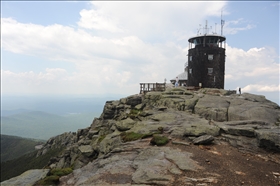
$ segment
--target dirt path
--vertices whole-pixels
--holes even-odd
[[[177,147],[183,150],[193,153],[192,159],[198,162],[200,166],[204,167],[205,169],[198,172],[185,172],[184,175],[176,178],[176,185],[183,185],[181,179],[186,179],[188,176],[189,185],[208,185],[231,186],[238,186],[242,185],[251,186],[280,186],[280,154],[268,153],[262,153],[258,154],[246,153],[238,151],[238,149],[230,146],[224,142],[218,144],[207,146],[203,146],[189,145],[191,146],[178,145]],[[273,158],[267,158],[268,155]],[[199,178],[209,178],[207,179],[201,179]],[[275,159],[272,161],[268,159]]]

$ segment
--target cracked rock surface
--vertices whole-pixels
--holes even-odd
[[[235,185],[277,185],[280,181],[273,173],[279,173],[280,159],[280,106],[268,100],[263,96],[245,93],[241,95],[233,94],[229,91],[220,89],[201,89],[197,91],[189,91],[183,88],[169,88],[164,92],[150,92],[144,95],[133,95],[119,100],[107,101],[100,117],[93,120],[92,124],[88,128],[80,129],[75,133],[65,133],[52,138],[38,151],[37,156],[41,156],[49,150],[54,148],[63,147],[63,150],[59,156],[50,158],[47,168],[60,168],[73,167],[73,172],[68,175],[61,177],[59,185],[138,185]],[[151,145],[152,134],[160,134],[168,138],[169,142],[163,146]],[[130,139],[127,135],[139,135]]]

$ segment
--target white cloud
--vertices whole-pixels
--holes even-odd
[[[264,80],[277,82],[277,79],[279,82],[279,63],[276,63],[277,55],[274,49],[269,47],[256,48],[252,48],[247,51],[240,49],[227,46],[226,51],[227,55],[226,60],[226,80],[229,82],[237,81],[241,81],[245,80],[243,83],[248,82],[246,80],[257,81]]]
[[[105,14],[99,11],[93,10],[95,9],[89,10],[85,10],[85,9],[80,12],[81,18],[79,22],[78,23],[79,26],[84,28],[91,29],[103,30],[111,32],[123,32],[123,30],[122,29],[117,27],[114,22],[116,21],[114,20],[113,20]]]
[[[181,38],[186,35],[186,33],[197,28],[198,24],[205,21],[205,17],[212,16],[219,16],[221,8],[226,5],[226,2],[165,2],[167,1],[159,2],[120,2],[92,1],[92,9],[88,10],[85,9],[81,11],[81,18],[78,25],[84,28],[99,29],[112,32],[115,31],[122,32],[127,35],[134,35],[144,41],[149,40],[149,42],[156,40],[158,43],[160,38]],[[104,35],[107,34],[103,32],[100,34]],[[201,12],[198,15],[197,12]],[[110,27],[110,30],[106,29]],[[178,32],[180,30],[183,32]]]
[[[33,24],[23,24],[11,18],[1,18],[2,49],[15,53],[35,56],[54,61],[64,61],[72,63],[76,68],[73,73],[67,72],[66,68],[52,68],[46,67],[46,71],[35,73],[31,66],[31,71],[16,73],[9,69],[1,71],[4,92],[39,92],[50,93],[54,92],[65,93],[98,93],[102,94],[107,92],[128,94],[139,93],[139,82],[163,82],[166,77],[168,81],[183,72],[184,64],[187,60],[186,56],[189,36],[193,36],[199,24],[204,22],[207,17],[212,16],[219,18],[221,8],[225,6],[227,2],[114,2],[97,2],[92,2],[93,9],[81,10],[77,29],[70,27],[56,24],[45,26]],[[228,46],[226,50],[227,57],[226,62],[226,84],[230,87],[242,86],[249,90],[257,89],[255,85],[261,85],[271,91],[276,91],[275,87],[279,87],[279,65],[276,61],[278,57],[273,49],[268,47],[252,48],[248,51]],[[252,28],[249,24],[243,27],[239,27],[241,20],[234,22],[228,22],[229,34]],[[230,28],[231,25],[239,28]]]
[[[243,91],[250,92],[279,92],[280,90],[280,84],[277,85],[273,84],[250,84],[246,86],[243,89]]]

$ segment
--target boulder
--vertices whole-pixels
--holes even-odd
[[[128,130],[132,128],[136,122],[137,121],[135,121],[130,118],[129,118],[116,122],[116,128],[120,131],[124,131]]]
[[[82,145],[84,146],[79,146],[78,148],[82,154],[83,154],[88,157],[89,157],[93,154],[94,150],[93,150],[92,146],[88,145]]]
[[[114,133],[106,135],[106,137],[100,142],[99,147],[99,152],[101,152],[101,154],[107,154],[113,149],[119,146],[120,146],[121,143],[120,132],[116,132],[116,130]]]
[[[265,128],[270,127],[268,124],[262,121],[250,120],[246,120],[242,121],[232,121],[220,123],[214,123],[221,128],[221,131],[227,134],[229,134],[239,136],[254,137],[256,136],[255,129],[261,129]]]
[[[10,179],[5,181],[1,182],[1,186],[31,186],[35,184],[36,182],[45,177],[46,177],[49,172],[49,169],[32,169],[34,170],[29,170],[16,177]]]
[[[279,109],[277,109],[275,105],[270,103],[271,102],[260,102],[262,98],[262,97],[257,96],[253,96],[249,94],[247,98],[242,94],[242,97],[239,97],[233,100],[231,100],[230,105],[228,109],[228,121],[250,120],[258,120],[267,122],[272,123],[274,123],[278,121],[280,117],[279,113]]]
[[[213,140],[214,142],[214,137],[210,135],[204,135],[199,137],[198,137],[194,139],[193,138],[193,143],[196,145],[205,144],[208,145],[206,144],[211,144],[212,142]]]
[[[120,101],[107,101],[105,104],[104,108],[103,109],[103,113],[101,114],[101,118],[104,119],[113,119],[118,113],[118,111],[123,107],[118,107],[120,103]]]
[[[142,103],[142,96],[140,95],[135,95],[127,97],[126,102],[127,105],[131,105],[131,107],[135,107],[137,105]]]
[[[194,136],[196,137],[208,134],[208,135],[217,136],[220,134],[220,129],[219,127],[207,124],[206,125],[198,124],[194,124],[185,128],[184,136]]]
[[[279,127],[277,127],[270,129],[256,130],[256,133],[259,144],[259,146],[266,149],[275,151],[280,152],[280,131]]]
[[[218,96],[214,96],[206,95],[202,98],[200,98],[195,106],[194,111],[194,113],[204,117],[205,118],[209,120],[220,121],[226,121],[228,120],[227,115],[228,108],[230,104],[227,100],[222,97]]]
[[[164,185],[172,185],[173,178],[171,173],[176,174],[181,174],[181,170],[194,171],[198,171],[201,167],[197,163],[190,158],[193,154],[186,152],[184,152],[178,149],[172,149],[169,147],[154,147],[152,148],[146,148],[135,158],[133,162],[133,167],[137,170],[133,173],[132,178],[133,182],[140,184],[148,184],[153,185],[157,184]]]

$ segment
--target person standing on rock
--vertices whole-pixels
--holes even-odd
[[[178,87],[179,83],[178,77],[176,77],[175,87]]]
[[[241,94],[241,88],[239,86],[239,94]]]

